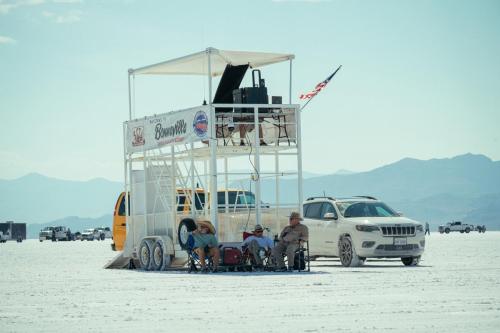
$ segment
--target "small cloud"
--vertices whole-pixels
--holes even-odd
[[[15,40],[9,37],[4,36],[0,36],[0,44],[12,44],[16,42]]]
[[[81,19],[82,12],[80,11],[71,11],[71,12],[58,16],[56,22],[59,23],[71,23],[80,21]]]
[[[35,6],[52,3],[57,4],[79,4],[83,3],[83,0],[0,0],[0,14],[8,14],[11,10],[22,7]]]
[[[33,6],[45,4],[46,0],[9,0],[11,1],[0,0],[0,14],[7,14],[12,10],[19,7],[28,6]]]
[[[53,12],[45,11],[43,11],[41,15],[51,20],[56,23],[72,23],[76,22],[81,21],[81,17],[83,13],[84,12],[78,11],[71,11],[64,14],[57,14]]]
[[[0,1],[0,14],[8,14],[10,11],[11,10],[17,7],[17,6],[13,4],[1,3]]]
[[[42,11],[42,16],[47,17],[52,17],[56,15],[55,13],[47,11]]]

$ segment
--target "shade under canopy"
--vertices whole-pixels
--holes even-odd
[[[208,75],[208,54],[211,54],[211,76],[218,76],[222,74],[227,64],[235,65],[243,65],[247,64],[252,68],[256,68],[275,63],[286,61],[294,58],[294,54],[283,54],[258,52],[236,51],[221,50],[213,48],[208,48],[204,51],[159,63],[135,69],[130,69],[130,74],[138,75],[143,74],[166,75],[177,75],[181,74],[188,75]]]

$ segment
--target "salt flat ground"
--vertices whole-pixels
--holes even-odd
[[[190,274],[183,272],[147,272],[124,270],[106,270],[101,267],[116,254],[110,250],[110,242],[42,242],[29,240],[19,244],[12,242],[0,245],[0,332],[39,332],[67,331],[140,332],[152,331],[211,332],[386,332],[500,332],[500,232],[474,233],[468,234],[433,234],[427,238],[427,248],[419,267],[404,267],[399,260],[371,260],[362,268],[343,268],[337,260],[319,260],[312,263],[312,273],[246,273]]]

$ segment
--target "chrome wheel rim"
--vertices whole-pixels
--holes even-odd
[[[146,245],[145,245],[141,247],[141,265],[142,263],[144,265],[148,263],[149,255],[149,251]]]
[[[343,240],[341,244],[341,259],[342,263],[347,264],[349,264],[352,258],[352,249],[351,245],[349,241]]]
[[[156,245],[154,250],[153,257],[154,262],[157,267],[160,267],[163,257],[163,250],[161,245],[159,244],[157,245]]]
[[[188,231],[186,225],[182,225],[180,229],[179,237],[182,245],[187,243],[188,235]]]

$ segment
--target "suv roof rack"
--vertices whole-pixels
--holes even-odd
[[[311,200],[323,198],[323,199],[336,200],[335,198],[328,196],[313,196],[315,197],[310,197],[306,199],[306,201],[310,201]]]
[[[378,199],[372,196],[366,196],[362,195],[360,196],[354,196],[354,198],[364,198],[374,200],[378,200]]]

